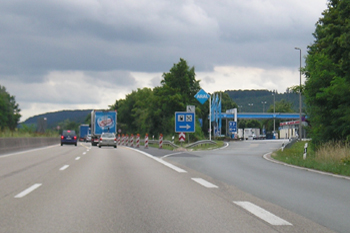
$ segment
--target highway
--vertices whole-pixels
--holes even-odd
[[[89,144],[81,143],[77,146],[54,146],[0,156],[0,232],[7,232],[289,232],[348,232],[349,223],[332,219],[322,223],[323,212],[318,213],[318,209],[326,208],[339,202],[349,211],[348,180],[325,176],[272,163],[263,159],[262,155],[281,146],[277,142],[262,141],[234,143],[220,150],[201,152],[176,152],[151,148],[137,150],[121,146],[117,148],[91,148]],[[293,203],[300,201],[299,195],[313,195],[320,194],[314,197],[309,197],[293,209]],[[344,210],[337,205],[328,211],[338,216]],[[314,214],[308,205],[309,198],[315,199],[310,205],[318,205]],[[307,191],[294,190],[291,194],[291,189],[298,188],[308,182]],[[290,195],[298,196],[289,201]],[[335,189],[326,193],[325,189]],[[339,208],[339,213],[333,213]],[[306,212],[300,214],[300,209]],[[324,187],[324,183],[331,183]]]

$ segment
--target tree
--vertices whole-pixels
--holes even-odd
[[[6,90],[6,88],[0,85],[0,130],[5,128],[9,128],[10,130],[14,130],[17,126],[20,118],[21,116],[19,112],[20,112],[19,105],[15,102],[15,97],[10,95]]]
[[[307,113],[312,127],[310,132],[315,144],[331,140],[346,140],[350,134],[350,42],[350,21],[349,17],[350,11],[350,0],[331,0],[328,4],[328,8],[323,13],[323,17],[317,22],[314,34],[315,40],[313,44],[308,47],[308,54],[306,58],[306,65],[304,71],[306,78],[304,93],[307,107]]]

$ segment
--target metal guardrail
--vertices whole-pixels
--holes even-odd
[[[176,148],[179,148],[179,146],[168,140],[163,140],[163,145],[169,145]],[[149,140],[148,143],[151,144],[159,144],[159,141],[157,140]],[[140,140],[140,141],[144,143],[144,140]]]
[[[203,144],[211,144],[215,145],[218,144],[214,141],[208,140],[200,140],[202,141],[198,141],[190,144],[185,147],[188,148]]]

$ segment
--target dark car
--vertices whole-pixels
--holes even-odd
[[[75,144],[73,145],[77,146],[77,136],[74,130],[63,130],[61,137],[61,147],[64,144]]]

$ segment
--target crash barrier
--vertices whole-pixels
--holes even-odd
[[[119,133],[117,139],[117,144],[120,145],[121,140],[120,135]]]
[[[20,151],[48,146],[58,144],[60,143],[60,137],[50,138],[32,137],[34,138],[0,138],[0,154],[4,154],[9,153]]]
[[[186,146],[184,147],[188,148],[196,146],[203,144],[211,144],[215,145],[218,144],[214,141],[208,140],[200,140],[202,141],[198,141],[193,143]]]

